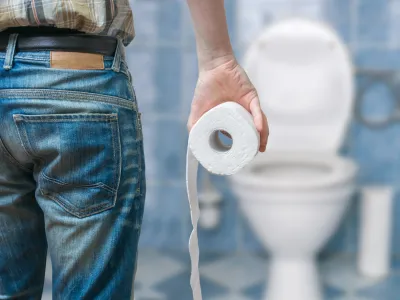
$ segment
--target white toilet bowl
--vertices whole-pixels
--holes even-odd
[[[260,37],[251,45],[246,56],[245,67],[248,74],[258,91],[261,104],[269,119],[270,135],[266,152],[258,155],[252,163],[239,173],[230,177],[233,190],[238,197],[241,209],[246,218],[264,246],[272,255],[265,300],[323,300],[315,259],[316,255],[337,228],[355,189],[354,184],[357,167],[350,159],[338,156],[338,152],[343,142],[352,113],[353,97],[353,84],[352,67],[345,47],[335,33],[324,25],[311,21],[295,19],[283,21],[266,29]]]
[[[356,173],[356,166],[352,161],[338,156],[301,154],[297,153],[275,154],[269,153],[267,160],[256,162],[232,178],[234,192],[239,196],[241,209],[262,243],[271,253],[270,275],[267,280],[267,300],[318,300],[322,299],[315,260],[315,256],[337,228],[354,190],[354,177]]]

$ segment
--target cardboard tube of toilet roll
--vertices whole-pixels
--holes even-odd
[[[197,192],[197,180],[198,162],[207,170],[212,173],[220,175],[231,175],[237,172],[246,165],[252,161],[258,152],[260,141],[260,137],[255,127],[251,114],[237,103],[231,102],[226,102],[212,109],[203,115],[193,127],[190,133],[189,138],[187,151],[186,174],[186,181],[188,198],[190,207],[190,212],[193,229],[189,241],[189,250],[191,261],[191,277],[190,282],[194,300],[202,300],[199,271],[198,267],[199,261],[199,250],[197,230],[197,226],[200,214]],[[219,139],[218,134],[219,131],[225,131],[232,137],[232,147],[225,146]]]

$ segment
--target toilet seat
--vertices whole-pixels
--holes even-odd
[[[260,154],[251,165],[239,173],[235,181],[239,184],[246,186],[252,186],[264,189],[269,191],[278,190],[288,191],[299,190],[313,190],[324,189],[353,181],[357,170],[356,164],[352,160],[335,155],[327,154],[322,154],[298,153],[272,153]]]

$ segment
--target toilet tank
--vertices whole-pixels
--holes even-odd
[[[281,151],[336,152],[340,149],[347,131],[352,115],[354,86],[352,65],[347,48],[333,30],[324,24],[313,21],[300,19],[291,19],[282,21],[265,29],[258,39],[253,42],[245,56],[244,67],[258,92],[262,107],[268,118],[270,129],[270,135],[267,150]]]

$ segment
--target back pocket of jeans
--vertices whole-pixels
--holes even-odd
[[[121,160],[121,149],[117,114],[86,113],[84,114],[55,114],[31,115],[17,114],[13,115],[23,145],[29,155],[36,160],[38,168],[38,187],[43,195],[54,200],[70,213],[80,218],[95,214],[111,208],[115,205],[120,178]]]

